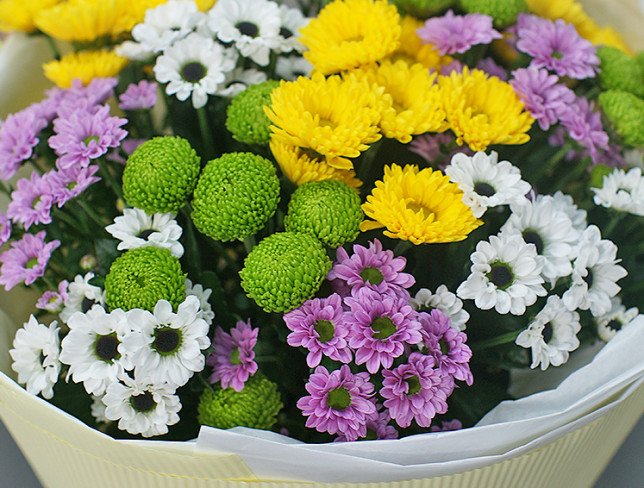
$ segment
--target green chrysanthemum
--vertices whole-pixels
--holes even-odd
[[[147,141],[137,148],[127,161],[123,177],[123,190],[125,198],[129,205],[144,210],[150,214],[156,213],[177,212],[187,201],[195,186],[200,169],[200,159],[187,141],[181,137],[157,137]]]
[[[488,15],[494,19],[494,26],[498,28],[504,28],[515,22],[518,14],[526,10],[527,8],[525,0],[459,0],[462,8],[468,13],[478,13]]]
[[[285,232],[271,235],[260,242],[247,257],[240,275],[242,287],[248,296],[267,312],[287,312],[299,306],[308,299],[314,296],[331,267],[331,263],[321,243],[315,238],[307,234]]]
[[[170,302],[175,309],[183,302],[186,296],[185,277],[178,259],[172,255],[169,250],[155,247],[144,247],[129,250],[114,261],[105,280],[106,302],[110,309],[120,308],[127,311],[131,309],[138,308],[152,311],[158,301],[164,299]]]
[[[599,94],[599,102],[605,114],[612,124],[617,132],[621,135],[625,144],[635,147],[644,145],[644,124],[641,123],[644,119],[644,100],[628,92],[616,90],[610,90]]]
[[[311,234],[330,247],[335,248],[355,239],[359,233],[359,225],[363,219],[360,199],[356,192],[339,180],[327,180],[319,182],[312,182],[302,185],[294,192],[288,207],[288,213],[285,219],[284,224],[287,231]]]
[[[236,96],[232,101],[227,110],[226,128],[230,131],[234,138],[242,143],[266,145],[270,139],[270,121],[264,111],[264,106],[270,106],[270,95],[273,90],[279,86],[279,82],[274,80],[270,80],[259,84],[251,86]]]
[[[606,89],[620,90],[632,93],[640,97],[644,97],[644,73],[637,59],[632,57],[620,50],[612,47],[602,46],[596,51],[601,61],[601,68],[599,76],[602,86]]]
[[[239,426],[266,430],[270,430],[276,423],[278,413],[283,407],[277,385],[264,377],[261,373],[257,373],[247,381],[242,391],[238,392],[231,388],[223,389],[219,387],[215,387],[214,391],[208,388],[202,394],[198,407],[198,419],[200,424],[222,429],[227,429]]]
[[[401,13],[411,15],[420,18],[426,18],[441,12],[454,4],[456,0],[391,0],[390,3],[393,3]]]
[[[258,232],[275,212],[279,201],[279,183],[273,163],[262,157],[251,153],[229,153],[209,162],[203,170],[194,193],[192,218],[198,230],[216,240],[227,241],[246,238]]]

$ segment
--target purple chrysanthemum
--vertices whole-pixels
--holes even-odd
[[[33,155],[33,151],[39,141],[38,137],[41,130],[47,126],[47,121],[43,118],[39,116],[37,112],[30,107],[20,112],[8,116],[0,127],[0,180],[9,180],[14,176],[23,162],[29,159]]]
[[[258,364],[254,361],[255,355],[253,348],[256,346],[259,328],[251,329],[250,322],[238,321],[235,327],[228,334],[220,327],[216,327],[214,339],[214,351],[207,360],[207,364],[214,369],[209,381],[213,384],[219,381],[223,389],[231,387],[236,391],[241,391],[246,381],[258,371]]]
[[[494,61],[494,59],[490,57],[487,57],[482,59],[477,63],[476,68],[483,71],[489,75],[494,76],[506,82],[508,78],[508,74],[506,70]]]
[[[409,145],[409,150],[431,163],[436,163],[442,154],[442,145],[445,145],[454,141],[454,137],[450,134],[446,133],[431,134],[429,133],[414,137],[412,141]]]
[[[431,356],[415,352],[410,354],[407,364],[403,364],[392,370],[383,370],[383,387],[380,391],[381,396],[385,398],[384,405],[389,411],[391,418],[395,420],[399,426],[405,428],[410,426],[413,419],[420,427],[429,427],[436,414],[441,414],[447,411],[447,398],[451,392],[451,382],[447,381],[440,369],[435,367],[435,359]]]
[[[431,425],[431,432],[445,432],[459,430],[463,428],[462,422],[457,419],[447,420],[442,421],[440,427],[436,425]]]
[[[584,97],[578,97],[561,116],[561,122],[569,136],[589,151],[593,161],[597,161],[600,149],[606,151],[609,149],[609,137],[603,128],[600,112],[595,110],[594,102],[590,101]]]
[[[12,228],[11,222],[5,213],[0,211],[0,246],[8,242],[11,236]]]
[[[447,64],[441,66],[439,74],[443,76],[450,76],[452,72],[461,73],[465,65],[460,60],[454,59]]]
[[[558,76],[550,75],[546,69],[526,68],[513,71],[513,78],[510,83],[519,97],[523,102],[530,113],[537,121],[543,131],[548,130],[550,126],[559,121],[562,114],[568,110],[568,106],[575,101],[575,93],[564,85],[558,83]]]
[[[11,243],[11,248],[0,255],[0,284],[4,285],[7,291],[21,282],[28,286],[44,275],[47,264],[53,251],[60,246],[60,241],[56,240],[45,244],[45,231],[41,231],[35,235],[29,234],[25,234],[22,239]]]
[[[460,332],[451,326],[449,317],[439,310],[435,309],[429,313],[423,312],[419,313],[419,320],[422,327],[423,341],[428,350],[434,357],[437,365],[445,375],[465,382],[470,386],[473,382],[473,377],[469,365],[472,354],[472,350],[466,345],[467,337],[464,332]]]
[[[337,248],[336,261],[328,275],[329,280],[341,280],[355,290],[365,287],[372,289],[380,293],[392,292],[402,297],[408,297],[409,295],[406,289],[412,286],[415,282],[414,277],[410,274],[402,272],[406,265],[406,259],[402,257],[395,257],[393,252],[389,250],[384,250],[379,240],[370,241],[368,248],[357,244],[352,247],[354,252],[351,256],[342,248]]]
[[[51,185],[49,179],[49,173],[42,176],[34,171],[29,179],[23,178],[17,181],[16,188],[11,195],[12,199],[8,206],[7,215],[13,222],[21,224],[25,229],[29,229],[33,224],[47,224],[51,223],[51,209],[53,202],[53,197],[51,193]]]
[[[552,21],[529,14],[521,14],[518,18],[516,27],[517,35],[517,41],[516,45],[519,50],[533,57],[529,67],[540,68],[546,68],[555,72],[560,76],[567,76],[571,78],[580,79],[595,77],[600,61],[596,54],[596,48],[588,41],[580,36],[573,25],[559,19]]]
[[[399,437],[399,433],[394,426],[390,425],[391,418],[389,412],[380,405],[376,404],[376,408],[378,411],[367,420],[367,431],[364,440],[377,440],[396,439]],[[339,433],[334,442],[348,442],[347,436],[342,433]]]
[[[57,170],[49,173],[49,181],[54,202],[59,208],[63,207],[65,203],[81,194],[90,186],[101,179],[95,175],[100,168],[94,164],[86,167],[74,166],[66,170]]]
[[[119,97],[119,107],[123,110],[139,110],[150,109],[156,104],[157,96],[157,84],[143,80],[136,84],[133,83],[129,85],[124,93]]]
[[[307,418],[305,427],[314,428],[319,432],[327,432],[332,435],[342,433],[349,442],[367,436],[367,422],[376,412],[376,407],[372,399],[374,388],[368,373],[361,373],[353,374],[348,365],[342,365],[340,370],[330,372],[324,367],[318,365],[305,387],[309,395],[298,400],[297,406]]]
[[[347,363],[351,362],[352,355],[347,343],[348,328],[343,321],[343,315],[342,298],[337,294],[333,294],[327,298],[316,298],[308,301],[298,308],[285,314],[283,318],[288,328],[292,331],[287,338],[288,345],[295,347],[304,347],[309,350],[307,357],[307,363],[309,367],[313,368],[320,364],[323,355],[340,362]]]
[[[418,36],[427,43],[431,43],[438,48],[441,55],[467,52],[475,44],[489,44],[492,40],[502,38],[501,34],[492,27],[493,18],[487,15],[480,14],[454,15],[453,11],[449,10],[444,16],[429,18],[422,27],[417,30]]]
[[[57,292],[52,290],[45,291],[36,303],[36,308],[54,313],[57,313],[61,311],[65,301],[67,298],[67,288],[69,283],[65,280],[59,283]]]
[[[391,367],[395,358],[401,356],[404,352],[406,345],[418,344],[422,339],[420,324],[417,319],[417,314],[409,304],[407,300],[392,294],[381,294],[368,288],[361,288],[354,292],[352,296],[344,298],[345,303],[350,309],[345,315],[345,322],[349,327],[349,346],[356,351],[355,358],[356,365],[366,364],[367,370],[372,374],[377,372],[381,365],[385,368]]]
[[[68,113],[80,108],[85,108],[92,107],[105,103],[113,94],[118,81],[116,78],[95,78],[85,87],[80,80],[74,80],[72,87],[67,89],[62,89],[54,88],[48,91],[46,100],[42,102],[41,108],[48,116],[49,122],[63,113]]]

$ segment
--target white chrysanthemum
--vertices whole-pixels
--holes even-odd
[[[206,288],[206,289],[200,284],[193,284],[191,280],[187,279],[185,280],[186,288],[186,296],[195,296],[199,301],[200,308],[197,317],[205,320],[209,327],[211,325],[215,315],[209,302],[209,299],[212,293],[212,289]]]
[[[266,0],[219,0],[215,6],[209,11],[208,27],[217,37],[222,42],[228,44],[233,43],[242,56],[249,58],[261,66],[268,66],[270,50],[279,48],[279,41],[280,29],[282,24],[280,11],[276,3]]]
[[[614,297],[611,301],[611,308],[609,312],[596,318],[597,330],[599,336],[603,341],[608,342],[613,339],[617,332],[623,328],[627,327],[630,323],[633,320],[638,316],[639,312],[638,308],[634,307],[627,309],[622,303],[620,297]]]
[[[521,171],[508,161],[498,161],[498,154],[493,150],[489,156],[482,152],[478,152],[471,157],[463,153],[458,153],[453,156],[450,164],[446,167],[445,172],[452,182],[456,183],[463,193],[463,202],[472,209],[474,216],[479,218],[486,212],[487,208],[527,201],[526,195],[531,189],[530,184],[521,179]]]
[[[154,68],[155,78],[161,83],[167,83],[166,94],[175,95],[180,101],[184,101],[192,97],[193,108],[201,108],[207,104],[208,96],[216,93],[219,85],[225,81],[226,73],[235,69],[236,60],[227,53],[224,48],[211,39],[198,34],[192,33],[169,48],[165,50],[163,54],[157,58]]]
[[[177,387],[184,385],[195,373],[204,370],[205,359],[201,351],[211,345],[208,336],[209,327],[205,320],[198,317],[201,311],[199,299],[191,294],[178,308],[177,314],[173,312],[171,303],[161,299],[156,305],[153,313],[139,309],[134,309],[127,312],[129,321],[134,331],[123,340],[124,351],[130,355],[135,368],[135,374],[141,377],[147,376],[155,383],[167,383]]]
[[[611,308],[611,298],[615,297],[621,289],[615,282],[627,275],[627,271],[621,266],[617,264],[620,260],[616,258],[618,248],[612,241],[601,239],[600,230],[596,226],[592,225],[585,230],[581,236],[578,248],[578,253],[573,265],[570,288],[564,292],[562,299],[568,310],[590,310],[593,316],[597,317],[608,313]]]
[[[135,208],[125,208],[122,216],[115,217],[114,224],[109,225],[104,229],[114,237],[121,241],[118,245],[117,250],[125,250],[151,246],[168,249],[177,259],[183,257],[184,249],[179,240],[182,234],[182,228],[177,224],[174,213],[157,213],[151,216],[147,214],[143,210]]]
[[[226,78],[222,85],[217,89],[217,95],[225,97],[231,98],[244,91],[247,87],[261,83],[267,80],[267,76],[264,72],[254,69],[250,69],[236,68],[235,70],[226,74]]]
[[[288,53],[293,51],[302,52],[305,48],[299,41],[299,30],[307,25],[309,21],[302,13],[299,9],[290,7],[286,5],[280,5],[281,24],[278,39],[278,49],[283,53]]]
[[[124,375],[120,382],[111,384],[102,400],[106,406],[105,413],[106,418],[113,421],[118,421],[118,428],[134,435],[141,434],[144,438],[166,434],[169,426],[176,424],[179,420],[178,413],[181,409],[180,399],[175,393],[175,388],[167,384],[156,384],[147,378],[139,378],[136,374],[134,379]]]
[[[92,395],[92,404],[90,408],[92,416],[94,417],[97,423],[106,423],[110,421],[105,415],[106,406],[103,400],[103,396],[98,396]]]
[[[517,345],[526,348],[531,348],[532,356],[531,369],[540,365],[542,370],[546,370],[550,365],[559,366],[567,362],[569,357],[569,352],[578,348],[580,343],[576,335],[581,328],[579,313],[568,310],[559,297],[554,295],[549,297],[545,306],[535,317],[525,330],[521,332],[515,341]]]
[[[298,55],[292,55],[290,56],[280,56],[277,60],[275,71],[277,76],[281,79],[290,80],[294,80],[301,76],[307,77],[312,73],[313,67],[311,63],[303,57]]]
[[[552,202],[556,210],[564,212],[570,219],[574,228],[581,233],[587,228],[587,213],[584,209],[579,209],[570,195],[565,194],[559,190],[556,193],[552,195],[540,196],[537,198],[552,201]]]
[[[429,312],[432,309],[437,309],[441,311],[450,318],[451,324],[457,330],[461,331],[466,329],[466,324],[470,317],[469,313],[463,309],[463,302],[453,293],[449,291],[445,285],[440,285],[434,293],[425,288],[420,289],[411,300],[411,304],[416,310]]]
[[[634,214],[640,216],[644,216],[644,179],[641,168],[633,168],[626,172],[622,169],[616,169],[611,173],[603,177],[602,189],[592,188],[595,194],[594,199],[595,204],[605,207]]]
[[[26,390],[33,395],[41,394],[45,398],[50,400],[53,396],[53,388],[57,381],[61,370],[61,364],[59,360],[60,347],[59,330],[56,320],[48,326],[39,323],[33,315],[16,333],[13,343],[13,348],[8,352],[13,360],[12,368],[18,375],[18,382],[25,385]]]
[[[543,264],[542,275],[553,285],[558,278],[570,275],[572,268],[571,261],[580,233],[574,226],[567,213],[559,209],[553,198],[548,196],[538,196],[534,202],[527,201],[521,205],[515,204],[511,205],[512,213],[501,229],[501,233],[521,236],[526,243],[534,244]]]
[[[132,370],[133,366],[123,346],[123,340],[132,329],[123,310],[117,308],[108,314],[101,306],[94,305],[87,313],[76,313],[69,319],[68,324],[70,331],[62,341],[60,359],[62,363],[69,365],[68,378],[71,377],[74,382],[83,384],[88,393],[99,396],[104,394],[107,387],[112,383],[117,381],[120,374],[125,370]]]
[[[94,277],[94,273],[90,272],[83,276],[77,275],[74,280],[68,285],[67,297],[64,303],[64,308],[60,315],[61,320],[66,323],[73,314],[77,312],[87,313],[94,305],[105,306],[105,292],[100,288],[89,283]]]
[[[544,281],[541,275],[542,261],[538,259],[534,245],[525,243],[518,235],[502,235],[490,237],[489,241],[480,241],[477,245],[476,250],[470,257],[472,262],[471,273],[465,282],[460,285],[457,291],[458,298],[467,299],[473,299],[477,307],[484,310],[494,308],[498,313],[503,314],[511,313],[515,315],[522,315],[527,307],[535,303],[538,296],[545,296],[547,292],[543,286]]]

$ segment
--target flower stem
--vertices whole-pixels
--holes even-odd
[[[101,175],[112,189],[115,194],[118,198],[123,198],[123,192],[121,186],[111,173],[109,169],[106,165],[104,160],[98,159],[99,171]]]
[[[622,221],[627,214],[624,212],[615,212],[615,214],[611,216],[611,220],[607,226],[602,231],[602,235],[604,238],[608,238],[616,228]]]
[[[398,256],[400,256],[404,255],[407,251],[413,247],[413,243],[409,241],[404,240],[400,240],[394,249],[394,254]]]
[[[83,211],[96,223],[99,227],[104,228],[106,224],[103,218],[99,215],[85,202],[79,199],[75,200],[75,202],[81,209]]]
[[[502,335],[470,344],[471,349],[474,351],[480,351],[488,349],[496,346],[505,344],[509,343],[513,343],[520,333],[521,329],[516,331],[512,331]]]
[[[198,109],[197,110],[199,125],[200,130],[202,139],[207,156],[214,157],[215,151],[214,142],[212,138],[212,133],[209,126],[207,114],[205,106]]]
[[[61,55],[55,42],[54,39],[49,36],[45,36],[46,40],[49,45],[52,52],[53,57],[57,60],[61,60]]]

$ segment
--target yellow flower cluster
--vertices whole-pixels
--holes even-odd
[[[35,22],[35,18],[40,12],[57,4],[61,0],[0,0],[0,31],[17,31],[32,32],[36,29]]]
[[[74,80],[78,79],[85,85],[95,78],[116,76],[127,64],[128,60],[116,54],[112,51],[108,50],[91,51],[86,50],[64,56],[61,60],[48,62],[43,67],[45,76],[57,86],[61,88],[67,88],[71,87]]]

